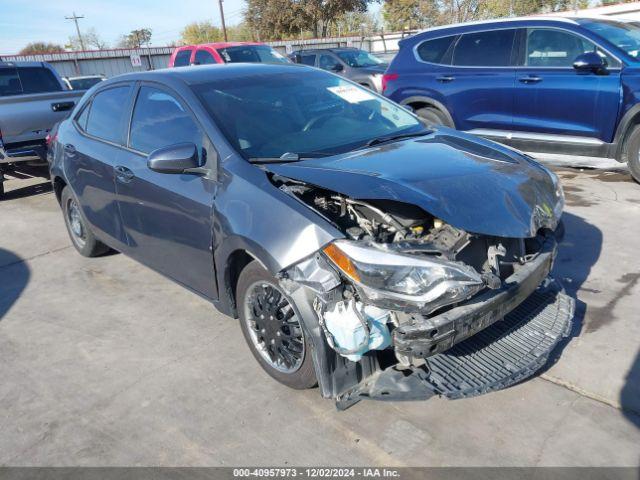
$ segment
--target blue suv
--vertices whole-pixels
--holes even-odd
[[[628,163],[633,177],[640,182],[640,23],[588,18],[531,17],[527,18],[461,24],[430,29],[400,42],[400,50],[383,77],[383,94],[396,102],[410,106],[429,123],[448,126],[495,140],[531,152],[605,157]]]

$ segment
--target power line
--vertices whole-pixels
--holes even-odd
[[[73,11],[73,16],[69,17],[65,17],[65,19],[74,21],[78,37],[81,47],[82,51],[86,50],[85,47],[83,39],[81,35],[80,28],[79,30],[78,20],[84,18],[84,16],[77,16]]]

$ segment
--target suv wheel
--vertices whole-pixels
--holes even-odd
[[[61,193],[61,203],[65,224],[73,245],[80,254],[86,257],[93,257],[101,255],[109,251],[108,247],[96,239],[81,211],[79,204],[69,188],[65,187]]]
[[[278,281],[257,262],[253,261],[243,269],[240,275],[236,291],[237,305],[242,331],[253,355],[264,370],[272,377],[281,383],[295,389],[304,389],[312,387],[317,384],[311,353],[311,349],[300,324],[300,316],[293,302],[281,289]]]
[[[628,166],[631,174],[636,181],[640,183],[640,125],[636,125],[630,133],[626,143],[625,150]]]
[[[436,108],[430,107],[426,107],[415,110],[415,114],[425,121],[426,126],[444,126],[453,128],[449,121],[447,117],[443,112]]]

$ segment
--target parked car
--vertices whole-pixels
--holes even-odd
[[[44,164],[46,160],[46,149],[45,138],[54,124],[67,116],[84,92],[68,92],[60,77],[49,64],[40,62],[0,62],[0,198],[4,193],[4,174],[20,162],[40,163]]]
[[[90,258],[114,248],[210,300],[224,314],[240,319],[241,329],[255,358],[271,377],[293,388],[307,388],[319,383],[321,393],[344,408],[361,399],[418,399],[440,394],[453,398],[478,394],[518,382],[538,369],[571,325],[573,303],[548,276],[556,251],[555,232],[565,201],[557,176],[528,157],[498,144],[446,128],[428,130],[411,112],[352,82],[320,70],[298,65],[239,64],[220,68],[212,66],[129,74],[105,81],[84,97],[69,118],[60,124],[52,148],[51,178],[71,240],[79,253]]]
[[[609,19],[531,17],[531,18],[481,22],[434,28],[400,42],[400,50],[384,77],[384,94],[394,101],[410,106],[429,123],[445,125],[496,140],[526,151],[614,158],[627,163],[634,178],[640,180],[640,24]]]
[[[316,67],[336,73],[357,83],[380,93],[382,86],[382,76],[386,69],[388,64],[373,54],[356,48],[328,48],[326,49],[312,49],[295,51],[289,57],[294,62]]]
[[[64,82],[69,90],[87,90],[94,86],[102,81],[106,80],[106,77],[103,75],[84,75],[86,76],[67,77],[63,77]]]
[[[290,63],[287,58],[266,44],[253,42],[220,42],[195,45],[191,45],[179,47],[174,50],[170,58],[169,67],[180,67],[192,65],[203,65],[221,63]]]

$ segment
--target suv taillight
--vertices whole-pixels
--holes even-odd
[[[382,92],[385,92],[387,88],[389,80],[390,81],[392,81],[397,79],[399,75],[396,73],[384,73],[382,77]]]

